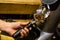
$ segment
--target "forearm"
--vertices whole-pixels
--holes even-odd
[[[5,25],[7,25],[7,22],[6,22],[2,20],[0,20],[0,30],[3,30]]]
[[[0,21],[0,30],[3,31],[4,31],[10,34],[11,36],[13,32],[14,34],[15,30],[13,30],[13,26],[14,28],[16,24],[17,27],[18,23],[11,23],[1,20]]]

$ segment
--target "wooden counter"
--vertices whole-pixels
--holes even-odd
[[[0,3],[8,3],[19,4],[27,4],[36,5],[41,4],[41,0],[0,0]]]
[[[41,6],[41,0],[0,0],[0,14],[31,14],[35,13],[36,9],[40,8],[39,7],[40,4]]]

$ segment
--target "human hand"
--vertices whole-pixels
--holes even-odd
[[[7,23],[3,25],[2,31],[4,31],[8,33],[12,36],[17,30],[19,28],[23,28],[24,24],[25,25],[29,23],[24,23],[18,22],[14,22],[8,23],[7,21]],[[19,38],[23,38],[24,36],[28,36],[26,35],[30,32],[28,31],[32,29],[31,28],[27,29],[28,28],[26,28],[22,29],[22,31],[20,33],[21,37]]]

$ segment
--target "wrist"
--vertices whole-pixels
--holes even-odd
[[[1,31],[5,31],[7,28],[9,24],[6,22],[2,23],[0,23],[0,29]]]

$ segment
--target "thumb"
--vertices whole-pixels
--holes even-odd
[[[24,26],[26,25],[30,22],[20,22],[21,24],[19,25]]]
[[[28,22],[11,22],[10,24],[12,28],[17,28],[15,29],[19,28],[23,28],[21,27],[24,26],[28,24]]]
[[[12,36],[17,30],[11,29],[13,28],[9,28],[5,30],[8,34]]]

